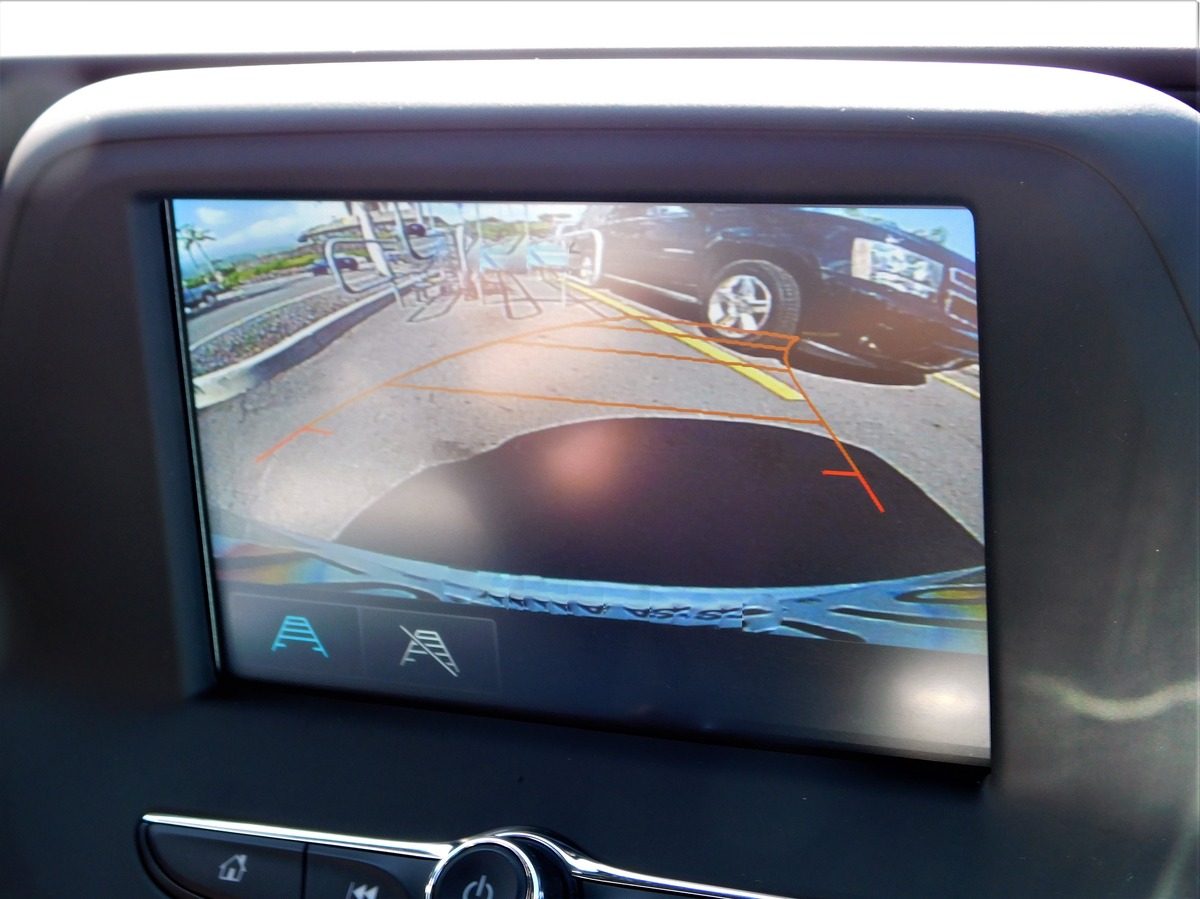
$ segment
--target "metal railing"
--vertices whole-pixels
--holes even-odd
[[[581,238],[590,238],[593,246],[592,263],[590,267],[582,266],[578,274],[571,275],[588,286],[595,286],[602,279],[605,245],[604,235],[597,229],[588,228],[565,231],[555,236],[554,240],[563,242],[568,252],[568,274],[569,272],[569,259],[571,244],[566,242]]]
[[[444,280],[445,274],[436,264],[439,254],[434,253],[424,256],[415,253],[406,234],[404,240],[372,238],[337,238],[327,241],[324,248],[324,258],[340,289],[350,295],[370,293],[386,286],[394,291],[398,302],[402,302],[405,295],[415,292],[419,300],[426,301],[430,290],[434,284]],[[339,248],[345,246],[377,247],[381,258],[368,257],[368,262],[377,268],[380,262],[388,270],[377,278],[355,283],[348,281],[342,268],[337,264]],[[414,263],[426,263],[423,267],[415,271],[398,271],[388,253],[408,255]],[[357,261],[360,257],[344,253]],[[442,235],[436,235],[440,241]]]

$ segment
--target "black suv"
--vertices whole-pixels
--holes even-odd
[[[767,205],[618,204],[589,206],[582,217],[573,246],[575,274],[589,284],[605,280],[652,289],[649,302],[669,298],[699,305],[698,316],[706,331],[720,337],[744,339],[749,331],[801,336],[795,349],[808,356],[923,381],[925,373],[965,367],[978,361],[975,263],[936,242],[871,218],[806,207]]]

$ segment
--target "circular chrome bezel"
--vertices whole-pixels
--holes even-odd
[[[519,862],[526,877],[526,893],[518,899],[543,899],[541,879],[529,854],[519,846],[509,840],[498,837],[485,836],[466,840],[458,844],[436,864],[425,886],[424,899],[433,899],[433,889],[444,870],[466,851],[481,847],[497,847],[513,854]]]

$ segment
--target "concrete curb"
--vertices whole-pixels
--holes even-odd
[[[390,288],[373,297],[368,297],[308,326],[257,355],[193,379],[193,396],[196,409],[204,409],[237,396],[311,357],[348,330],[394,301],[394,294]]]

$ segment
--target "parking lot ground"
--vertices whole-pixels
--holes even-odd
[[[671,417],[750,422],[837,438],[838,458],[814,471],[796,471],[795,477],[847,482],[840,502],[861,503],[874,514],[889,507],[887,495],[877,495],[854,459],[854,447],[864,447],[899,470],[978,539],[982,536],[978,402],[966,393],[935,381],[920,387],[883,387],[795,372],[780,357],[744,355],[703,335],[691,321],[669,317],[628,297],[507,272],[481,281],[477,300],[456,294],[391,306],[334,341],[324,351],[236,399],[199,413],[201,447],[210,503],[235,514],[325,539],[335,538],[356,517],[407,478],[440,464],[474,457],[522,435],[577,422],[626,417]],[[731,478],[754,478],[753,470],[731,473]]]
[[[978,366],[971,366],[973,373],[969,370],[962,372],[957,372],[953,375],[945,372],[939,372],[930,376],[932,379],[965,393],[978,401],[981,397],[978,389],[979,385]]]

